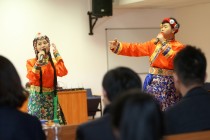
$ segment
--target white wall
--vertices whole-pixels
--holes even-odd
[[[118,27],[122,28],[135,27],[159,27],[161,21],[164,17],[173,16],[172,11],[171,10],[143,9],[115,9],[113,12],[113,16],[99,19],[94,28],[94,35],[89,37],[89,25],[87,11],[90,11],[90,5],[88,0],[0,0],[0,54],[6,56],[13,62],[19,73],[23,83],[23,85],[27,82],[26,73],[26,60],[35,56],[33,49],[32,42],[37,32],[47,34],[51,41],[55,43],[63,58],[66,66],[69,71],[67,76],[58,79],[61,85],[68,88],[82,86],[92,88],[94,94],[101,94],[101,83],[103,76],[107,70],[107,63],[106,50],[107,44],[105,36],[105,28],[111,28]]]
[[[177,35],[178,39],[183,43],[185,44],[189,44],[194,45],[202,49],[202,50],[205,54],[207,58],[208,67],[207,68],[207,74],[209,75],[207,78],[208,83],[210,80],[210,66],[209,68],[210,62],[210,50],[209,52],[210,44],[209,46],[210,38],[210,17],[209,19],[210,11],[210,3],[206,4],[204,4],[192,6],[181,8],[175,9],[174,12],[175,17],[178,19],[181,24],[180,32]]]

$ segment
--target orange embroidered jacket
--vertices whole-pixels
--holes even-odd
[[[184,46],[184,45],[174,40],[169,41],[166,45],[166,48],[163,50],[161,50],[162,46],[162,44],[158,43],[156,46],[154,43],[156,39],[152,39],[152,40],[147,42],[141,43],[128,43],[120,42],[120,44],[115,50],[111,50],[115,53],[119,55],[132,56],[136,56],[134,57],[141,56],[149,56],[150,66],[158,68],[167,69],[173,70],[173,60],[177,52],[181,50]]]
[[[29,80],[30,85],[39,86],[40,86],[40,68],[41,68],[42,72],[42,77],[43,87],[48,88],[53,88],[53,83],[54,79],[53,78],[54,72],[53,68],[47,58],[46,63],[46,65],[42,66],[42,67],[38,67],[36,63],[37,59],[35,58],[33,59],[31,59],[27,60],[27,65],[26,63],[27,71],[27,76],[26,76]],[[62,59],[58,53],[54,54],[55,58],[53,60],[55,67],[56,71],[56,75],[61,77],[67,75],[68,72],[66,68]]]

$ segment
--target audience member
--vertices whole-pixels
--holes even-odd
[[[23,104],[26,99],[25,92],[24,87],[22,87],[21,83],[20,78],[13,64],[6,58],[2,56],[0,56],[0,127],[0,140],[45,140],[46,138],[44,133],[40,122],[37,118],[26,113],[24,113],[18,110]]]
[[[100,118],[99,118],[90,122],[88,122],[79,126],[76,133],[76,139],[79,140],[115,140],[115,138],[113,134],[112,129],[110,114],[110,108],[112,101],[117,100],[118,96],[122,94],[122,92],[134,88],[141,89],[142,87],[141,79],[139,77],[137,73],[130,69],[125,67],[119,67],[114,69],[110,70],[104,75],[102,83],[104,100],[103,100],[105,105],[104,114],[105,115]]]
[[[182,95],[183,96],[182,100],[173,107],[172,107],[165,112],[165,128],[166,128],[165,132],[168,136],[168,134],[174,134],[190,132],[203,130],[210,129],[210,93],[206,91],[203,87],[206,77],[206,72],[207,62],[204,53],[199,49],[193,46],[187,45],[184,49],[177,54],[174,60],[174,71],[175,69],[174,76],[175,86]]]
[[[114,127],[114,133],[116,137],[117,140],[159,140],[162,138],[163,134],[163,119],[162,112],[158,103],[154,98],[154,97],[141,91],[142,90],[131,90],[122,94],[121,98],[120,96],[116,101],[114,101],[111,109],[112,123]]]

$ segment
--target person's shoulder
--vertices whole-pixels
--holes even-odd
[[[184,44],[178,41],[176,41],[177,44],[183,47],[184,47]]]
[[[174,105],[170,107],[165,111],[164,110],[164,114],[165,118],[169,118],[167,119],[171,118],[170,119],[178,115],[180,111],[181,113],[184,108],[183,109],[183,105],[185,101],[182,100],[180,101]]]
[[[32,116],[27,113],[22,112],[15,108],[7,107],[0,107],[0,112],[2,113],[0,117],[0,125],[3,126],[6,124],[7,126],[0,134],[0,138],[2,134],[5,133],[4,137],[8,137],[8,135],[12,135],[16,137],[16,139],[25,139],[29,137],[31,137],[31,140],[40,139],[40,140],[44,140],[45,139],[45,135],[42,129],[41,123],[37,117],[33,116]],[[9,134],[6,132],[10,132]]]
[[[36,126],[41,126],[41,123],[37,117],[30,115],[27,113],[22,112],[17,109],[9,107],[1,107],[0,110],[2,113],[1,117],[3,120],[7,120],[9,124],[10,122],[13,126],[26,125],[33,126],[31,127],[38,125]]]
[[[198,100],[199,102],[198,98],[205,98],[206,100],[210,100],[209,98],[210,94],[210,92],[208,92],[205,88],[201,87],[196,87],[192,89],[183,97],[185,98],[193,100]]]
[[[170,117],[178,115],[182,115],[184,111],[185,112],[189,111],[189,108],[194,107],[196,107],[199,102],[199,104],[203,104],[207,103],[205,104],[210,104],[210,93],[204,89],[200,87],[196,88],[195,88],[190,91],[183,97],[182,98],[182,99],[173,106],[167,109],[164,113],[166,116],[170,116]],[[195,104],[196,102],[197,104]]]
[[[34,63],[38,60],[35,58],[29,58],[31,59],[27,59],[27,63]]]
[[[172,40],[171,43],[173,47],[179,47],[184,48],[184,44],[176,40]]]
[[[164,114],[164,116],[170,116],[171,114],[175,114],[173,113],[176,112],[177,108],[178,107],[174,106],[167,109],[167,110],[163,112]],[[172,115],[172,116],[173,116],[174,115]]]
[[[31,58],[27,59],[27,61],[35,61],[37,59],[35,58]]]
[[[78,126],[76,133],[76,137],[81,140],[97,139],[104,140],[108,140],[106,139],[113,140],[114,138],[114,137],[112,133],[112,127],[111,122],[110,115],[106,114],[100,118],[98,118],[94,120],[84,123]]]
[[[94,119],[96,120],[91,120],[88,122],[82,124],[78,126],[78,129],[80,129],[93,128],[91,129],[98,128],[99,126],[103,127],[101,126],[108,124],[111,120],[110,115],[108,114],[106,115],[105,115],[100,118]]]
[[[14,113],[18,115],[16,116],[21,120],[25,120],[23,121],[28,122],[36,124],[41,124],[41,123],[37,117],[35,116],[33,116],[27,113],[19,111],[20,110],[16,110],[16,113]]]
[[[111,122],[110,115],[105,115],[100,118],[94,119],[96,120],[91,120],[88,122],[82,124],[78,126],[77,131],[78,134],[89,135],[93,133],[100,133],[105,131],[103,130],[111,129]]]

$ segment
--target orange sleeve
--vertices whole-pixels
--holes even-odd
[[[119,55],[133,56],[137,57],[138,56],[150,56],[152,52],[153,52],[155,47],[154,42],[154,40],[152,40],[147,42],[141,43],[130,43],[120,42],[120,45],[118,47],[120,48],[116,48],[118,49],[113,52]]]
[[[54,54],[55,60],[56,61],[55,64],[56,72],[57,76],[61,76],[60,77],[64,76],[68,74],[68,70],[66,68],[64,64],[64,62],[62,58],[58,52],[59,51],[56,51],[52,54]]]
[[[134,57],[143,56],[148,56],[150,59],[150,65],[154,67],[168,69],[173,69],[173,60],[177,52],[181,50],[184,46],[184,45],[174,40],[169,42],[167,45],[166,49],[159,53],[155,59],[155,61],[151,61],[151,57],[157,52],[158,48],[158,44],[156,45],[154,44],[155,40],[156,39],[151,39],[153,40],[143,43],[126,43],[120,42],[118,47],[115,48],[117,49],[111,50],[115,53],[119,55],[130,56],[136,56]],[[160,46],[160,43],[159,44]]]
[[[66,68],[62,59],[59,59],[55,64],[56,72],[57,76],[61,76],[60,77],[64,76],[68,74],[68,70]]]
[[[26,76],[29,80],[30,81],[38,81],[40,77],[40,73],[39,75],[40,71],[40,68],[36,66],[35,62],[36,64],[36,59],[30,59],[29,60],[28,59],[26,64],[27,70],[27,75]]]

